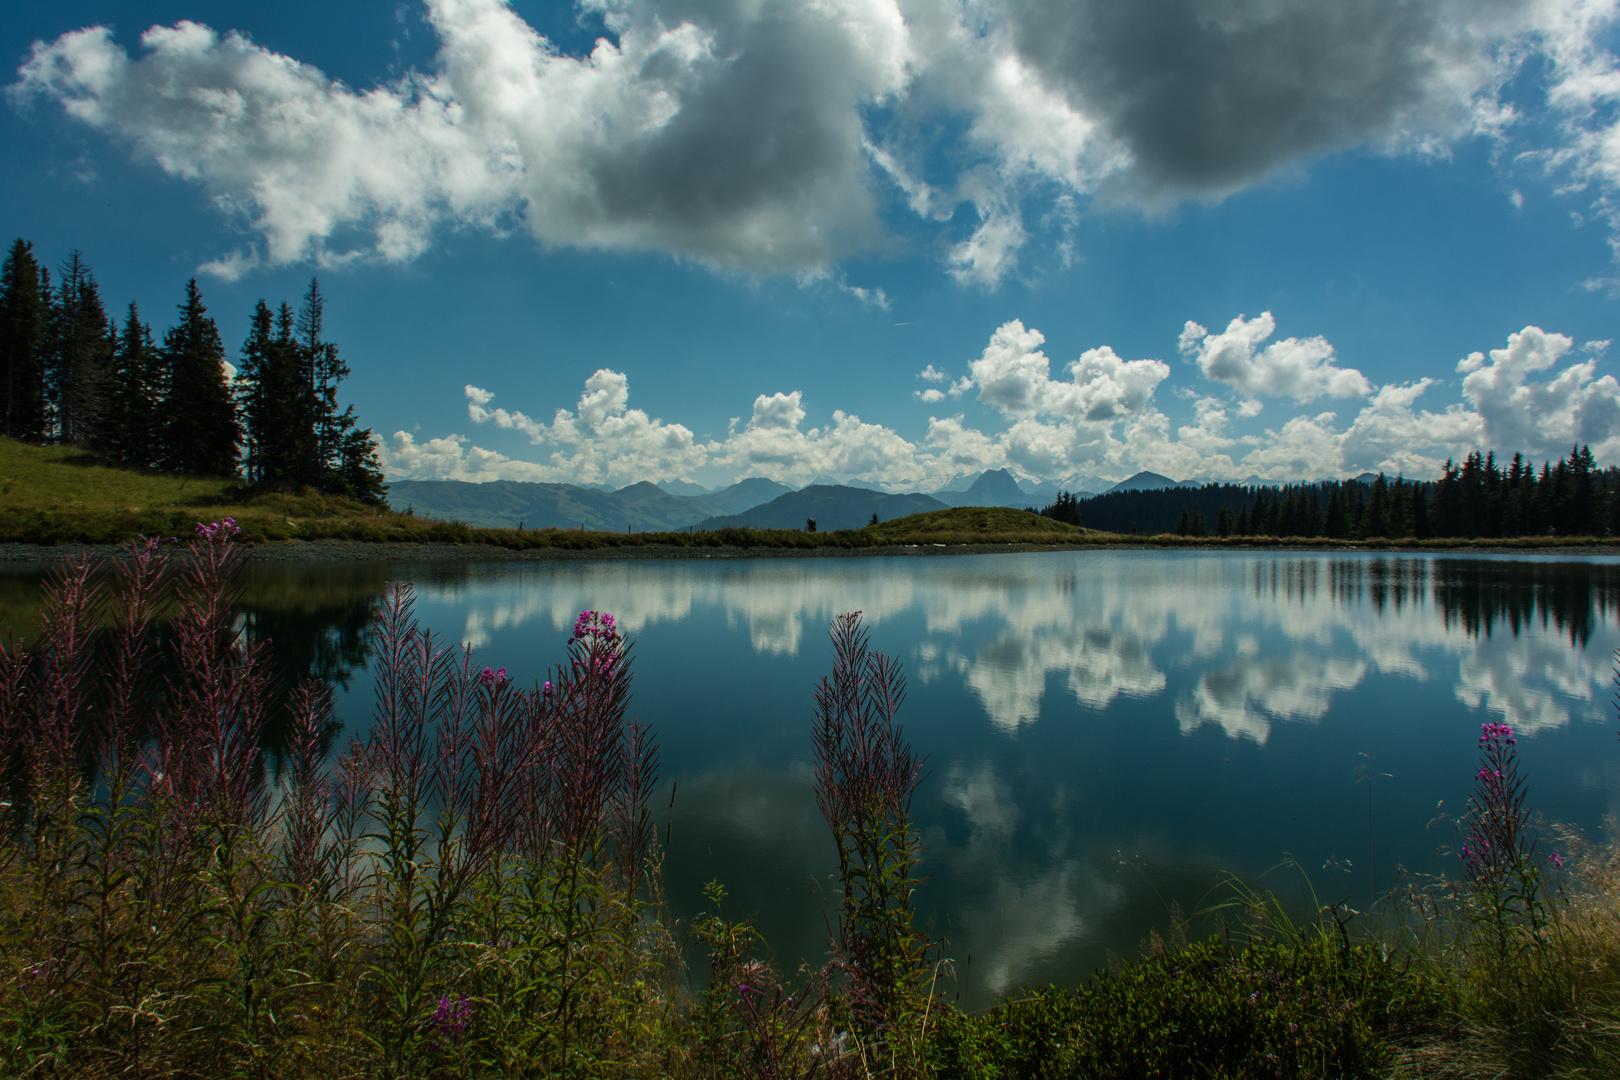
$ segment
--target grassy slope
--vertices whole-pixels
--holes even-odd
[[[119,543],[137,534],[189,536],[198,522],[233,517],[251,541],[334,538],[376,541],[487,543],[517,549],[552,547],[574,549],[662,544],[685,547],[864,548],[891,544],[1057,542],[1078,538],[1078,530],[1023,511],[979,508],[944,510],[886,522],[876,528],[811,534],[796,530],[729,529],[706,533],[674,532],[611,533],[557,530],[476,529],[459,522],[444,522],[397,513],[330,496],[255,492],[230,479],[177,477],[112,465],[74,448],[33,446],[0,437],[0,542],[60,542]]]
[[[446,524],[421,521],[342,498],[314,494],[254,493],[231,479],[173,476],[113,465],[72,447],[40,447],[0,438],[0,541],[118,543],[136,534],[189,536],[198,522],[233,517],[247,533],[259,539],[315,538],[378,533],[377,539],[433,539],[426,534],[449,529]]]
[[[298,539],[343,539],[374,542],[485,543],[517,550],[552,548],[575,550],[654,545],[690,548],[862,549],[900,545],[1010,544],[1064,546],[1108,546],[1142,544],[1199,547],[1252,546],[1414,548],[1620,546],[1620,539],[1524,538],[1509,540],[1376,540],[1358,544],[1324,538],[1243,538],[1137,537],[1075,528],[1024,510],[992,507],[960,507],[921,513],[858,529],[811,534],[795,529],[729,528],[711,532],[598,532],[557,530],[478,529],[461,522],[426,519],[331,496],[277,492],[256,494],[232,479],[172,476],[112,465],[74,448],[33,446],[0,437],[0,542],[51,543],[61,542],[120,543],[138,534],[189,536],[198,522],[234,518],[251,542]]]

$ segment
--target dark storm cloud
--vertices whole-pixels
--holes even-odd
[[[1467,4],[1418,0],[1022,0],[1004,6],[1018,50],[1087,111],[1101,119],[1134,158],[1131,181],[1146,186],[1148,197],[1233,190],[1307,154],[1409,136],[1449,136],[1469,127],[1473,96],[1493,78],[1492,44],[1529,5],[1529,0],[1476,0]]]

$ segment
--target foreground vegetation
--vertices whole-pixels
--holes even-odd
[[[487,529],[423,518],[312,489],[263,490],[234,479],[171,475],[115,465],[70,446],[35,446],[0,436],[0,542],[118,544],[134,534],[159,537],[185,534],[199,518],[231,517],[242,530],[241,541],[252,544],[305,540],[489,545],[515,551],[580,551],[618,548],[836,550],[854,551],[897,546],[1001,545],[1075,547],[1138,545],[1190,547],[1349,547],[1421,549],[1620,546],[1620,539],[1584,536],[1520,537],[1511,539],[1383,538],[1349,541],[1327,537],[1162,534],[1147,536],[1086,529],[1021,509],[968,507],[928,512],[852,530],[811,533],[794,529],[735,528],[708,532],[681,531],[620,533],[550,529]]]
[[[847,1076],[1036,1077],[1600,1076],[1620,1066],[1620,851],[1536,848],[1512,730],[1486,724],[1456,877],[1405,890],[1376,934],[1359,915],[1333,904],[1296,926],[1268,898],[1234,888],[1208,939],[1190,942],[1180,919],[1139,958],[1076,988],[1028,989],[980,1015],[959,1012],[939,990],[949,957],[911,918],[922,850],[909,813],[924,767],[897,723],[905,682],[895,661],[869,648],[857,613],[834,621],[832,673],[819,684],[810,741],[817,801],[837,852],[841,884],[824,966],[795,973],[777,971],[756,931],[725,913],[723,883],[708,886],[708,912],[684,927],[662,917],[660,849],[648,802],[659,771],[656,735],[629,717],[632,651],[609,613],[581,612],[561,664],[526,690],[415,624],[409,588],[391,589],[379,610],[374,721],[367,739],[334,748],[329,689],[314,681],[283,691],[268,684],[263,646],[245,638],[234,607],[243,548],[226,523],[199,528],[187,549],[143,541],[110,569],[72,562],[52,578],[34,646],[0,650],[0,767],[8,784],[0,862],[0,1075],[55,1077]],[[272,704],[286,702],[293,720],[285,754],[266,762],[259,737]],[[684,968],[689,947],[707,955],[706,978]]]

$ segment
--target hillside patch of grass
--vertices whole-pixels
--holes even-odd
[[[1526,537],[1503,539],[1377,539],[1350,541],[1318,537],[1197,537],[1172,534],[1128,535],[1072,526],[1026,510],[997,507],[959,507],[921,513],[855,529],[811,533],[796,529],[729,528],[707,531],[612,532],[562,529],[475,528],[463,522],[430,519],[312,491],[259,491],[235,478],[177,476],[116,465],[73,447],[31,445],[0,437],[0,543],[61,543],[120,544],[138,535],[189,537],[199,522],[234,518],[248,544],[297,540],[341,540],[374,543],[484,544],[522,552],[657,548],[703,550],[854,551],[909,546],[1026,545],[1073,548],[1133,546],[1205,548],[1365,548],[1379,550],[1609,548],[1620,546],[1620,538]]]

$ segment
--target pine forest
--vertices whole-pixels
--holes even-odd
[[[350,370],[323,332],[324,296],[313,278],[296,313],[285,301],[274,310],[259,300],[234,369],[195,278],[188,281],[174,321],[158,341],[132,301],[119,325],[109,317],[90,267],[78,251],[70,253],[54,274],[36,258],[31,242],[18,238],[11,246],[0,269],[0,434],[26,442],[71,445],[128,466],[183,475],[241,477],[258,490],[313,490],[383,506],[386,491],[370,428],[360,428],[352,406],[340,406],[337,389]]]

